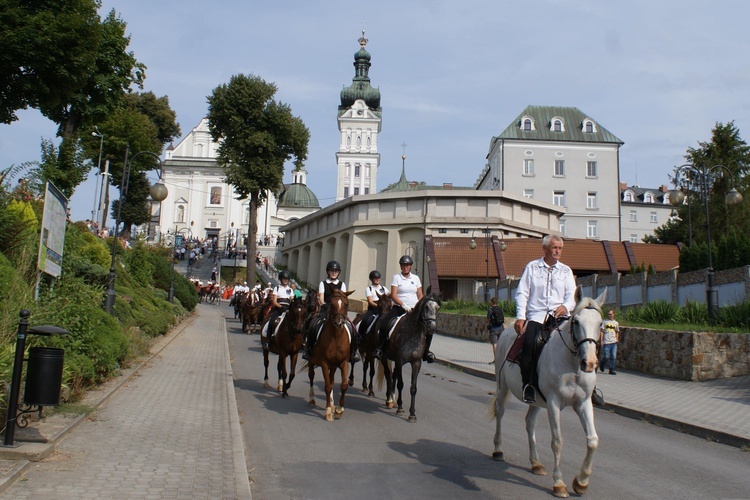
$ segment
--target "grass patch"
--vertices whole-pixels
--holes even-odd
[[[94,406],[68,403],[56,405],[52,411],[52,414],[69,415],[83,415],[89,413],[94,410]]]

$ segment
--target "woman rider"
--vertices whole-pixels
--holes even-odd
[[[267,347],[266,344],[270,336],[273,332],[274,324],[277,319],[282,313],[289,309],[292,300],[294,296],[292,288],[289,284],[290,274],[288,270],[281,270],[278,276],[280,284],[273,288],[271,294],[271,302],[273,307],[269,315],[266,328],[266,332],[264,344],[264,349]]]
[[[423,296],[422,285],[419,277],[415,274],[411,273],[411,268],[413,261],[409,255],[403,255],[399,260],[399,264],[401,268],[401,272],[394,275],[391,284],[391,299],[394,305],[388,315],[381,323],[379,334],[380,345],[373,353],[379,360],[383,354],[383,349],[386,344],[389,326],[391,319],[409,312]],[[432,334],[428,334],[426,339],[427,343],[424,355],[423,360],[431,363],[435,361],[435,356],[429,349],[432,339]]]

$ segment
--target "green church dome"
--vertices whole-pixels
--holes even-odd
[[[320,205],[316,196],[305,184],[295,183],[287,186],[286,190],[280,195],[278,205],[279,207],[290,208],[320,208]]]

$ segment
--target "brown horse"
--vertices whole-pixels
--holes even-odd
[[[295,376],[298,352],[302,346],[304,335],[305,315],[306,307],[300,299],[294,299],[275,332],[266,343],[267,347],[263,350],[265,371],[264,378],[264,388],[270,388],[268,381],[269,352],[279,355],[277,367],[279,380],[277,388],[284,398],[288,397],[288,390]],[[286,370],[286,357],[290,356],[290,372]]]
[[[404,413],[402,402],[403,377],[402,368],[408,362],[411,366],[411,384],[410,388],[411,400],[408,422],[416,422],[415,407],[415,398],[417,391],[417,378],[421,368],[423,356],[427,347],[427,336],[435,333],[437,316],[441,303],[436,294],[430,294],[429,287],[427,293],[415,306],[410,312],[397,318],[388,342],[386,353],[388,358],[381,363],[387,383],[386,402],[386,408],[392,408],[396,406],[393,401],[396,384],[398,389],[397,408],[397,414]],[[391,373],[390,362],[394,363],[392,375]],[[383,373],[379,373],[379,380]]]
[[[376,373],[375,368],[376,359],[373,353],[379,343],[378,333],[382,319],[387,316],[392,307],[392,303],[388,294],[382,294],[378,293],[377,311],[371,320],[368,325],[362,325],[361,322],[366,313],[362,313],[356,316],[353,323],[357,328],[362,339],[359,349],[360,355],[363,361],[363,381],[362,390],[372,397],[375,395],[373,389],[373,379]],[[349,380],[350,385],[354,385],[354,368],[352,368]],[[370,376],[368,385],[367,381],[368,369]]]
[[[316,406],[313,387],[314,381],[314,367],[320,366],[323,374],[326,398],[326,411],[325,420],[331,421],[342,416],[344,409],[345,394],[348,387],[348,374],[351,342],[349,328],[347,327],[348,297],[354,291],[344,292],[334,290],[332,296],[319,338],[313,349],[311,358],[307,365],[310,385],[309,394],[309,406]],[[334,406],[333,393],[333,388],[336,370],[340,370],[342,379],[340,388],[341,392],[339,406]]]
[[[242,323],[242,331],[249,333],[253,330],[254,326],[258,329],[261,322],[262,305],[257,291],[251,291],[247,296],[242,299],[239,307],[240,309],[240,316]]]

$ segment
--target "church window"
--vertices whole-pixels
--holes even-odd
[[[360,165],[355,165],[355,171],[354,176],[356,177],[360,177]]]
[[[365,195],[369,194],[370,190],[369,191],[369,187],[365,187],[364,190],[364,194],[367,194]]]
[[[351,146],[351,135],[349,134],[347,134],[346,139],[346,146],[349,147]]]
[[[357,148],[360,148],[361,146],[361,136],[362,135],[358,134],[356,144]]]
[[[355,187],[354,190],[354,195],[359,195],[359,187]]]
[[[349,187],[344,187],[344,198],[348,198],[349,196]]]
[[[175,218],[177,223],[184,223],[185,221],[185,209],[184,205],[178,205],[177,208],[176,212],[176,216]]]

